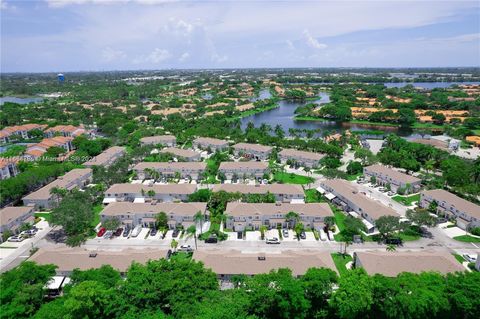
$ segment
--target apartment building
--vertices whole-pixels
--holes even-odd
[[[439,215],[442,215],[447,217],[456,219],[457,226],[462,229],[467,230],[472,227],[480,227],[480,206],[457,196],[447,191],[440,189],[433,190],[421,191],[419,206],[423,208],[428,208],[432,202],[437,202],[437,211]]]
[[[249,178],[253,177],[256,178],[262,178],[265,174],[269,172],[268,163],[266,162],[250,161],[248,162],[222,162],[219,167],[219,172],[225,174],[226,178],[230,180],[235,177],[240,178],[244,178],[242,177]]]
[[[65,149],[65,152],[69,152],[75,149],[72,142],[74,138],[70,136],[65,137],[63,136],[56,136],[49,138],[44,138],[41,142],[28,147],[25,152],[24,157],[29,160],[34,160],[44,155],[50,147],[57,147]]]
[[[466,271],[466,269],[456,260],[452,254],[447,251],[404,251],[400,252],[374,251],[359,251],[354,253],[354,264],[356,268],[362,268],[370,275],[380,274],[389,277],[395,277],[402,272],[417,273],[431,271],[443,274]]]
[[[176,146],[176,137],[172,135],[157,135],[159,136],[154,136],[144,137],[140,139],[140,142],[142,146],[147,145],[162,145],[170,147],[172,147]]]
[[[126,151],[126,147],[114,146],[107,149],[100,154],[94,157],[82,165],[87,166],[85,167],[100,166],[107,167],[111,165],[116,161],[125,155]]]
[[[15,207],[6,207],[0,210],[0,242],[3,234],[7,231],[11,231],[13,233],[18,233],[19,228],[24,224],[33,224],[34,220],[34,208],[30,206],[23,206]]]
[[[289,160],[294,161],[301,166],[310,168],[314,168],[318,166],[319,162],[325,155],[317,153],[304,151],[300,151],[295,149],[283,149],[278,155],[282,163],[286,163]]]
[[[293,276],[298,277],[304,275],[309,268],[327,268],[332,270],[338,272],[331,256],[329,252],[323,252],[308,250],[286,250],[279,252],[244,252],[237,250],[229,250],[211,249],[209,250],[198,250],[194,251],[192,258],[196,261],[204,263],[205,268],[211,269],[217,275],[218,279],[227,282],[231,280],[232,276],[239,275],[245,275],[250,276],[262,274],[266,274],[273,270],[277,270],[281,268],[287,268],[291,270]]]
[[[75,127],[77,126],[69,125],[60,125],[53,127],[49,128],[44,131],[44,135],[48,138],[51,138],[58,135],[60,136],[69,137],[76,137],[83,134],[86,134],[87,132],[83,126]]]
[[[23,202],[25,206],[33,206],[37,209],[51,209],[54,203],[55,196],[50,193],[51,190],[56,187],[71,190],[75,188],[83,188],[91,182],[92,178],[92,169],[88,168],[83,169],[74,169],[70,171],[64,175],[59,177],[54,181],[50,183],[36,191],[29,194],[22,198]]]
[[[364,194],[360,193],[356,187],[346,180],[338,179],[334,179],[330,180],[327,180],[321,183],[320,190],[326,192],[326,197],[330,199],[336,204],[343,208],[344,211],[355,217],[362,217],[368,232],[371,233],[375,231],[375,221],[382,216],[391,216],[400,217],[393,208],[388,207],[377,201],[369,198]]]
[[[169,147],[161,150],[160,153],[171,154],[175,157],[183,159],[189,162],[201,161],[201,154],[192,150],[184,149],[173,147]]]
[[[278,203],[253,203],[231,202],[227,204],[225,213],[228,217],[226,224],[228,228],[238,232],[247,229],[259,230],[260,226],[265,226],[269,228],[275,228],[279,227],[284,228],[288,227],[288,222],[286,215],[290,212],[294,212],[298,214],[301,221],[306,228],[314,228],[318,230],[324,227],[324,218],[328,216],[333,216],[333,212],[327,203],[312,203],[304,204]]]
[[[33,130],[40,130],[42,131],[48,126],[43,124],[36,124],[30,123],[32,124],[28,124],[20,125],[16,126],[6,127],[0,131],[0,143],[8,143],[15,139],[21,138],[22,139],[27,139],[31,138],[29,133]]]
[[[125,184],[114,184],[104,193],[105,195],[104,203],[117,202],[142,202],[155,200],[161,202],[188,201],[188,196],[196,191],[196,185],[188,184],[177,184],[147,185],[123,183]]]
[[[239,157],[243,157],[258,160],[264,160],[268,159],[269,155],[270,155],[273,148],[272,147],[258,144],[240,143],[233,145],[233,147],[235,156]]]
[[[253,194],[258,194],[265,195],[269,193],[274,195],[276,201],[283,202],[304,202],[305,196],[304,191],[301,185],[291,184],[259,184],[255,185],[239,184],[215,184],[213,187],[213,192],[217,192],[224,191],[230,193]]]
[[[118,271],[122,276],[126,274],[127,270],[131,266],[133,262],[144,264],[151,260],[158,260],[166,257],[168,249],[128,249],[117,251],[88,250],[83,248],[77,247],[73,248],[67,247],[56,247],[52,248],[41,248],[33,255],[28,260],[42,265],[52,264],[56,266],[56,274],[60,276],[70,276],[75,268],[84,271],[91,269],[98,269],[105,265],[109,265]]]
[[[421,179],[410,175],[405,174],[386,166],[379,164],[377,164],[365,167],[364,166],[363,172],[368,181],[374,176],[376,183],[385,186],[390,186],[390,188],[393,192],[397,192],[400,188],[405,190],[404,194],[413,193],[419,191],[421,187]]]
[[[168,163],[164,162],[142,162],[135,165],[133,169],[137,173],[137,178],[141,179],[150,178],[149,170],[154,170],[159,173],[161,177],[173,178],[178,173],[180,174],[180,178],[185,178],[195,180],[199,180],[203,178],[203,175],[206,169],[206,162],[172,162]]]
[[[198,137],[200,138],[196,138],[193,142],[193,146],[196,148],[205,150],[209,149],[213,152],[220,151],[224,151],[228,150],[229,146],[228,141],[214,138],[202,137]]]
[[[156,217],[160,212],[164,212],[167,216],[169,229],[183,228],[185,229],[192,225],[195,225],[195,221],[194,216],[199,212],[207,216],[207,210],[206,203],[195,202],[183,203],[162,203],[158,202],[146,203],[116,202],[106,206],[100,214],[102,222],[107,219],[114,218],[119,219],[124,226],[134,227],[141,224],[144,227],[155,227],[156,221]]]
[[[18,168],[17,167],[18,159],[17,159],[0,158],[0,180],[8,179],[8,178],[16,176],[19,172]]]

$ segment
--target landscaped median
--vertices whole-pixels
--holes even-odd
[[[287,184],[305,184],[314,183],[314,178],[305,176],[294,174],[295,173],[276,172],[273,177],[273,179],[275,182]]]
[[[465,242],[476,243],[480,243],[480,239],[479,237],[475,237],[468,235],[460,235],[462,236],[457,236],[452,238],[458,241]]]
[[[392,197],[392,199],[406,206],[411,206],[413,203],[421,201],[420,200],[420,194],[417,194],[409,196],[405,196],[397,195]]]

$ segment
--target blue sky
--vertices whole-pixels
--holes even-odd
[[[372,1],[204,1],[141,0],[1,0],[1,72],[22,72],[154,69],[177,68],[286,67],[395,67],[480,66],[480,1],[406,1],[380,0]]]

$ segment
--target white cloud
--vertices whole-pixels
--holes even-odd
[[[109,47],[107,47],[102,50],[102,57],[104,61],[109,62],[110,62],[126,58],[126,53],[120,50],[115,50]]]
[[[189,58],[190,56],[191,55],[187,52],[184,52],[180,57],[178,60],[179,62],[183,62]]]
[[[0,0],[0,9],[3,10],[15,10],[18,8],[10,3],[6,3],[8,2],[4,0]]]
[[[155,48],[153,51],[146,55],[142,55],[137,57],[133,60],[133,63],[136,64],[147,63],[158,64],[167,60],[172,56],[170,52],[169,51],[165,49]]]
[[[321,43],[311,35],[308,29],[304,29],[303,34],[303,35],[305,38],[307,45],[313,48],[318,49],[324,49],[328,46],[325,44]]]
[[[293,50],[295,50],[295,47],[292,41],[290,40],[286,40],[285,42],[288,48],[288,49]]]
[[[178,0],[45,0],[49,7],[56,8],[60,8],[71,5],[95,4],[108,5],[113,5],[125,3],[134,3],[148,5],[157,5],[167,3],[180,1]]]

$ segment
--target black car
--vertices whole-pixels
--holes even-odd
[[[130,228],[127,227],[127,229],[126,227],[123,233],[123,237],[128,237],[128,236],[130,233]]]
[[[303,230],[300,235],[300,238],[305,240],[306,238],[306,234]]]
[[[180,232],[178,229],[175,229],[172,234],[172,238],[174,238],[178,237],[178,236]]]
[[[115,231],[114,236],[118,236],[117,237],[121,235],[123,231],[123,228],[119,228]]]
[[[151,236],[155,236],[157,233],[157,229],[153,228],[152,230],[151,228],[150,235]]]
[[[206,239],[205,242],[206,243],[217,243],[218,241],[219,240],[215,237],[210,237]]]
[[[398,245],[402,245],[402,239],[398,238],[387,238],[385,241],[386,244]]]
[[[239,231],[238,233],[237,231],[237,239],[243,239],[243,232]]]

